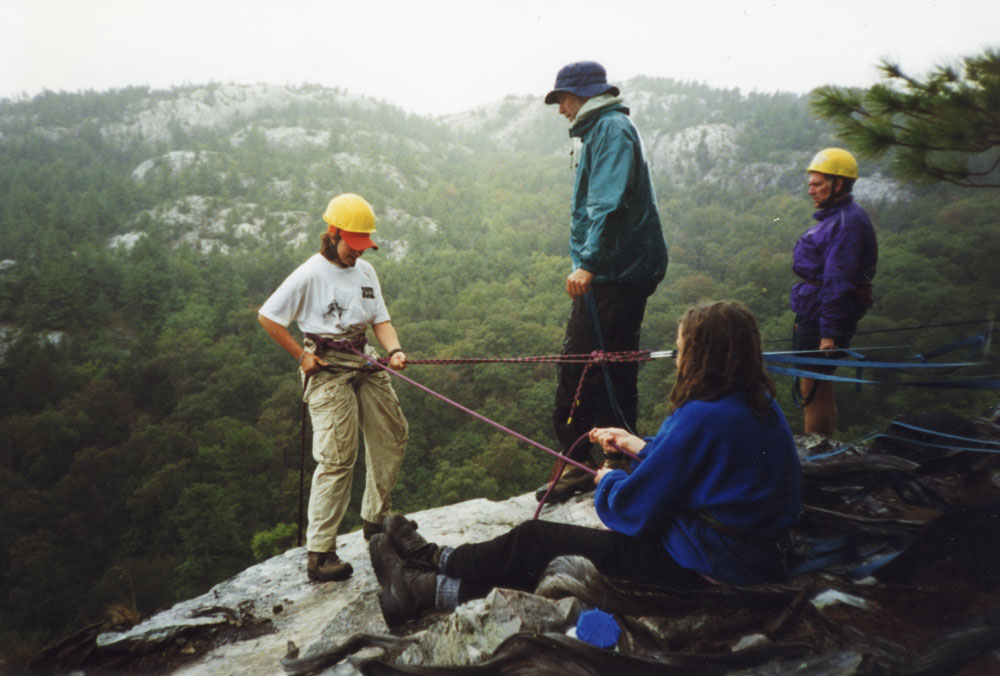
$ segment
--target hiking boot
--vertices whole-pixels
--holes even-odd
[[[616,452],[605,452],[604,457],[603,468],[613,469],[621,469],[627,472],[631,472],[631,466],[629,460],[624,453]]]
[[[310,552],[307,557],[307,575],[310,580],[320,582],[345,580],[351,576],[353,572],[352,564],[340,560],[336,552]]]
[[[408,564],[413,564],[436,572],[440,549],[439,545],[426,541],[416,530],[418,524],[399,514],[391,514],[385,518],[383,523],[384,531],[399,556]]]
[[[376,534],[370,539],[369,550],[373,568],[382,588],[378,598],[380,607],[387,626],[392,629],[418,618],[426,611],[434,608],[436,589],[436,574],[417,567],[406,565],[396,552],[391,542],[385,534]]]
[[[361,520],[363,521],[362,531],[364,540],[369,542],[373,535],[384,532],[382,524],[365,520]]]
[[[549,504],[562,502],[575,494],[593,491],[595,488],[593,475],[573,465],[567,465],[546,500]],[[535,496],[537,501],[541,502],[549,488],[550,482],[537,488]]]

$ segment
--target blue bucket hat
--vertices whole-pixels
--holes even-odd
[[[582,61],[566,65],[558,72],[553,90],[548,93],[544,99],[545,104],[553,104],[557,102],[557,92],[565,91],[586,98],[592,97],[609,91],[616,96],[620,93],[618,88],[607,83],[606,71],[602,65],[593,61]]]

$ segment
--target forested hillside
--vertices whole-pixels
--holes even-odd
[[[300,404],[295,362],[269,339],[256,322],[256,309],[285,276],[318,247],[322,210],[331,196],[348,190],[365,196],[377,210],[379,251],[365,254],[377,269],[394,323],[410,358],[542,356],[559,352],[566,313],[568,207],[573,177],[565,121],[538,100],[509,97],[490,107],[447,119],[418,118],[388,105],[320,87],[213,86],[156,91],[138,88],[101,93],[48,93],[27,101],[0,101],[0,639],[3,651],[28,649],[112,612],[145,613],[195,593],[294,543],[298,505]],[[747,303],[760,319],[769,351],[787,349],[792,317],[787,305],[792,245],[812,218],[804,186],[804,167],[814,150],[837,142],[797,95],[744,95],[687,83],[639,78],[622,86],[650,155],[671,259],[667,278],[650,301],[643,332],[644,348],[670,349],[680,311],[699,300],[734,298]],[[912,327],[995,317],[1000,274],[1000,192],[900,184],[878,166],[864,165],[856,193],[875,221],[881,244],[875,306],[863,322],[856,346],[897,346],[905,356],[982,331],[983,324],[908,330]],[[396,384],[412,433],[394,500],[406,512],[476,497],[503,498],[534,489],[546,476],[550,459],[406,385]],[[411,367],[406,375],[550,447],[554,368],[537,363]],[[934,408],[974,414],[995,403],[994,395],[969,391],[867,386],[853,395],[840,398],[843,439],[874,429],[898,412]],[[672,364],[657,360],[640,369],[640,432],[654,432],[665,414]],[[801,425],[787,378],[778,378],[781,402],[794,427]],[[343,527],[359,526],[356,504]]]

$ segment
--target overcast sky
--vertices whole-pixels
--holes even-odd
[[[513,94],[543,95],[552,85],[558,68],[572,60],[598,60],[604,64],[613,83],[639,75],[667,77],[749,92],[788,91],[802,93],[822,84],[867,86],[878,80],[876,65],[882,57],[899,60],[907,71],[920,75],[935,66],[1000,45],[1000,3],[996,0],[837,0],[833,2],[720,0],[279,0],[0,0],[0,98],[30,97],[46,89],[56,91],[104,90],[136,84],[162,88],[183,84],[230,83],[323,84],[392,102],[411,112],[436,115],[462,111]]]

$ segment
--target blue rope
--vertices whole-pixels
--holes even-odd
[[[834,359],[823,357],[808,357],[794,356],[798,354],[812,354],[820,351],[804,351],[798,353],[780,354],[764,352],[762,358],[766,362],[826,366],[837,366],[867,368],[902,369],[919,368],[923,369],[932,368],[953,368],[984,365],[989,362],[967,362],[939,363],[935,364],[891,361],[870,361],[863,358],[857,359]]]
[[[918,354],[913,357],[925,361],[958,349],[969,346],[983,345],[987,345],[989,331],[982,334],[957,341],[923,354]]]
[[[873,433],[856,441],[851,444],[847,444],[825,453],[808,456],[801,459],[808,462],[835,456],[855,447],[855,445],[863,443],[876,437],[878,433]]]
[[[891,434],[887,432],[878,432],[870,434],[850,444],[845,444],[829,452],[803,457],[802,461],[809,462],[824,459],[838,455],[862,443],[878,438],[886,438],[905,442],[917,445],[948,450],[993,453],[1000,453],[1000,441],[973,438],[950,434],[897,421],[893,421],[889,426],[890,428],[894,426],[932,435],[980,445],[974,446],[939,443],[927,441]],[[987,446],[996,446],[997,448],[982,447]]]
[[[885,438],[902,441],[916,445],[951,450],[990,453],[995,453],[1000,454],[1000,449],[951,445],[931,442],[913,439],[912,437],[906,437],[884,433],[880,433],[873,436],[876,438]],[[979,441],[978,443],[997,443],[993,442]]]
[[[890,385],[935,388],[978,389],[987,390],[1000,389],[1000,379],[993,376],[979,376],[962,379],[957,379],[934,381],[891,381],[854,378],[814,372],[801,369],[795,369],[773,366],[766,366],[767,370],[774,374],[795,376],[809,378],[816,380],[827,380],[837,382],[879,385]],[[830,360],[826,360],[825,365],[832,365]]]
[[[891,381],[864,379],[862,375],[864,368],[895,370],[908,374],[914,369],[955,369],[971,366],[983,366],[990,362],[974,361],[931,364],[928,360],[962,348],[981,346],[983,351],[988,351],[992,332],[992,320],[987,320],[989,325],[986,331],[913,356],[917,362],[883,361],[868,360],[864,355],[853,350],[842,349],[838,352],[849,354],[852,359],[831,359],[827,357],[809,356],[821,352],[817,350],[773,352],[765,352],[762,356],[770,373],[793,376],[793,403],[799,407],[797,382],[799,378],[808,378],[818,381],[824,380],[835,382],[854,383],[859,392],[862,384],[893,385],[917,387],[987,390],[1000,389],[1000,380],[994,375],[969,377],[958,379],[930,381]],[[855,378],[779,366],[773,364],[785,364],[805,366],[844,367],[857,369]]]
[[[1000,441],[984,440],[968,437],[950,434],[927,428],[923,428],[918,426],[898,421],[893,421],[890,426],[895,426],[935,436],[947,438],[974,443],[985,444],[1000,446]]]

